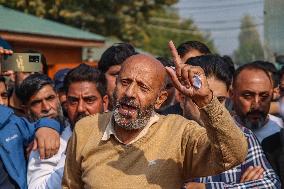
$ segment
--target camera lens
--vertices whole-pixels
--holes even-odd
[[[40,56],[36,55],[30,55],[29,58],[29,62],[38,63],[40,62]]]

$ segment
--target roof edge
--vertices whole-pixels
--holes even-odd
[[[0,34],[2,38],[9,41],[24,42],[35,43],[39,43],[54,46],[63,46],[82,47],[101,47],[103,46],[105,41],[103,40],[89,40],[85,39],[69,38],[59,37],[44,35],[25,33],[18,32],[4,31],[0,31]]]

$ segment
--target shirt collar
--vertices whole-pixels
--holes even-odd
[[[123,144],[124,144],[117,136],[114,129],[113,120],[113,115],[109,122],[107,126],[101,139],[102,141],[106,141],[109,140],[111,135],[114,135],[115,139],[119,142]],[[146,135],[150,127],[159,120],[159,118],[158,114],[154,113],[152,117],[151,115],[149,122],[147,124],[135,139],[134,139],[130,142],[127,144],[131,144],[135,142],[141,138]]]

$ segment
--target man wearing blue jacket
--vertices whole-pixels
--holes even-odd
[[[26,162],[24,154],[24,148],[31,142],[36,138],[35,142],[40,152],[41,158],[48,158],[52,156],[57,153],[59,146],[59,141],[60,125],[57,121],[47,118],[43,118],[33,124],[28,122],[25,118],[18,117],[14,114],[13,110],[5,106],[0,105],[0,173],[0,188],[11,189],[27,189],[27,185],[26,176],[27,173],[26,168]]]

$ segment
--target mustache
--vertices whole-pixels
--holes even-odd
[[[87,114],[83,113],[78,113],[78,114],[75,120],[75,123],[81,119],[87,116]]]
[[[43,117],[50,117],[55,118],[54,115],[54,113],[52,113],[49,111],[44,112],[46,111],[42,112],[40,117],[42,118]],[[57,111],[57,113],[58,113],[58,112]]]
[[[247,112],[246,116],[255,115],[260,115],[261,117],[265,117],[266,115],[266,113],[262,111],[258,110],[249,110],[251,111]]]
[[[127,97],[123,96],[125,97],[122,97],[119,101],[117,105],[118,106],[124,105],[129,106],[136,109],[140,109],[140,108],[139,104],[135,101],[135,99]]]

